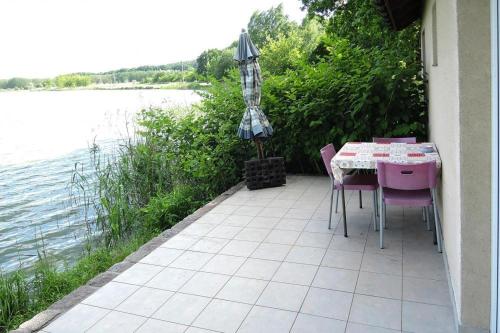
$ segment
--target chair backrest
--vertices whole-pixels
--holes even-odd
[[[405,137],[393,138],[389,138],[373,137],[373,142],[378,143],[416,143],[416,137]]]
[[[324,165],[329,176],[332,177],[333,173],[331,167],[331,162],[332,158],[336,155],[336,151],[333,145],[333,144],[330,143],[322,148],[320,151]]]
[[[436,188],[437,170],[435,161],[416,164],[403,164],[377,161],[377,174],[379,185],[383,187],[401,190],[416,190],[432,188]]]

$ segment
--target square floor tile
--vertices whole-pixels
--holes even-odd
[[[226,214],[216,213],[209,212],[198,219],[195,223],[212,224],[218,225],[222,223],[226,217],[227,218],[230,215]]]
[[[306,220],[310,219],[313,215],[315,211],[314,209],[308,209],[294,208],[290,208],[285,215],[285,217],[291,218],[306,219]]]
[[[367,272],[361,271],[359,277],[358,282],[356,288],[356,293],[365,295],[389,298],[396,299],[400,300],[402,293],[402,277],[398,276],[376,273]]]
[[[210,302],[210,298],[203,297],[199,296],[176,293],[162,306],[154,313],[152,317],[158,319],[186,325],[190,325],[194,320],[208,304]]]
[[[137,263],[119,275],[113,280],[116,282],[120,282],[139,285],[144,285],[161,271],[163,270],[163,267],[139,263]]]
[[[332,229],[328,229],[328,220],[318,220],[314,219],[310,220],[308,224],[306,226],[303,231],[306,232],[325,233],[329,234],[333,234],[338,221],[334,221],[332,216]]]
[[[380,273],[394,275],[402,275],[402,262],[401,258],[376,254],[365,253],[362,261],[361,270],[369,272]]]
[[[65,333],[69,332],[76,333],[82,333],[92,326],[111,311],[109,310],[82,304],[77,304],[77,305],[45,327],[44,330],[51,333]]]
[[[270,280],[273,276],[277,270],[281,263],[276,261],[263,260],[259,259],[249,258],[239,269],[236,274],[237,276],[257,279]]]
[[[273,217],[280,218],[284,216],[287,212],[289,209],[290,208],[276,207],[265,207],[259,212],[258,216],[267,217]]]
[[[256,228],[269,229],[273,229],[279,222],[280,218],[270,217],[261,217],[257,216],[246,226],[249,227]]]
[[[269,243],[273,243],[289,245],[293,245],[301,233],[297,231],[285,230],[272,230],[265,240],[264,241],[264,242]]]
[[[309,221],[304,219],[284,218],[282,218],[275,228],[278,229],[283,230],[302,231],[305,227]]]
[[[183,253],[183,250],[160,247],[154,250],[140,261],[142,263],[154,265],[167,266],[174,260]]]
[[[213,256],[213,254],[198,252],[186,251],[173,262],[170,265],[171,267],[184,269],[197,270],[207,263]]]
[[[181,233],[183,235],[189,235],[202,237],[209,233],[209,232],[215,228],[215,225],[210,224],[196,223],[192,223],[191,225],[184,229]]]
[[[327,248],[328,248],[329,245],[332,238],[332,234],[320,233],[302,232],[295,244],[295,245],[312,247]]]
[[[270,231],[269,229],[255,228],[245,228],[239,232],[234,238],[236,240],[240,240],[257,242],[261,242],[266,238]]]
[[[255,303],[264,289],[268,285],[267,281],[259,280],[237,277],[232,277],[217,295],[216,298],[232,301],[251,304]]]
[[[313,315],[347,321],[352,300],[353,294],[345,292],[324,289],[316,288],[310,288],[300,312]]]
[[[266,259],[269,260],[283,261],[290,250],[292,246],[288,245],[269,243],[261,243],[257,248],[251,255],[252,258]]]
[[[229,226],[224,225],[220,225],[215,228],[209,233],[208,232],[207,237],[219,238],[230,239],[234,238],[242,229],[241,227]]]
[[[241,266],[244,263],[245,259],[244,257],[238,257],[219,254],[213,257],[207,264],[200,269],[202,271],[229,275],[233,275]]]
[[[211,210],[211,213],[226,214],[231,214],[237,209],[241,206],[239,205],[235,205],[225,204],[227,205],[220,204]]]
[[[304,285],[309,286],[313,280],[315,275],[318,268],[317,266],[304,264],[284,262],[279,268],[273,278],[273,281],[295,284]]]
[[[401,301],[377,297],[361,295],[355,295],[352,306],[349,321],[397,330],[401,330]]]
[[[210,330],[208,330],[196,327],[189,327],[186,331],[185,333],[214,333],[214,331]]]
[[[251,198],[244,203],[245,206],[254,207],[263,207],[267,206],[272,199],[266,198],[262,198],[258,196],[256,197]]]
[[[438,280],[442,280],[446,281],[446,274],[443,260],[442,255],[436,252],[434,253],[419,253],[411,252],[413,253],[410,255],[403,254],[403,275],[406,277],[413,277],[431,279]]]
[[[85,304],[102,307],[102,308],[113,309],[135,292],[140,288],[138,286],[121,283],[114,282],[110,282],[96,291],[91,295],[81,302]]]
[[[270,200],[267,206],[268,207],[274,207],[287,208],[291,208],[294,204],[297,201],[295,200],[273,199],[275,200]]]
[[[183,250],[187,249],[199,240],[199,236],[186,235],[182,234],[178,234],[173,237],[165,242],[165,243],[160,246],[166,248],[171,248]]]
[[[450,333],[455,332],[455,328],[452,307],[448,307],[403,301],[403,325],[402,327],[404,331],[415,332],[424,332],[435,333],[439,332]]]
[[[136,331],[146,320],[146,318],[139,316],[113,311],[107,315],[99,321],[86,332],[93,333],[132,333]]]
[[[238,240],[231,240],[220,252],[220,254],[230,255],[237,256],[246,257],[250,256],[253,251],[257,248],[259,244],[258,242],[254,242]]]
[[[448,283],[445,281],[432,280],[407,277],[403,279],[403,299],[405,300],[424,303],[447,306],[451,306],[451,299],[449,291]]]
[[[135,332],[140,333],[181,333],[185,332],[188,326],[172,323],[154,319],[149,319]]]
[[[292,311],[297,311],[299,310],[306,295],[309,287],[275,282],[270,282],[258,300],[256,304],[259,305],[275,308]]]
[[[226,275],[202,272],[197,272],[180,290],[180,292],[197,295],[209,297],[214,297],[229,279],[230,277]]]
[[[253,218],[253,216],[241,215],[230,215],[223,221],[222,225],[229,226],[244,227],[249,224],[249,223]],[[256,207],[241,207],[239,208],[253,209]],[[262,208],[258,208],[259,210]]]
[[[287,188],[276,197],[276,199],[281,200],[296,200],[300,198],[304,192],[305,188],[300,188],[292,189],[290,185],[287,185]]]
[[[281,310],[255,306],[252,309],[242,324],[238,332],[239,333],[269,332],[276,333],[289,333],[296,316],[295,312]]]
[[[172,291],[176,291],[180,288],[194,275],[195,271],[167,267],[149,281],[146,286],[160,289]]]
[[[325,255],[321,264],[323,266],[356,270],[360,269],[363,254],[358,252],[345,251],[333,250],[327,250]]]
[[[240,207],[233,212],[234,215],[255,217],[256,216],[257,216],[259,212],[263,209],[263,207],[253,206],[247,206],[245,205]]]
[[[129,297],[116,308],[119,311],[125,312],[137,315],[149,317],[151,315],[173,295],[173,292],[143,287]]]
[[[285,261],[299,263],[316,265],[320,265],[321,262],[326,251],[326,249],[319,248],[309,247],[294,246],[290,251],[285,260]]]
[[[210,253],[217,253],[230,241],[226,239],[216,238],[210,238],[204,237],[206,238],[202,238],[192,246],[190,248],[191,251]]]
[[[336,290],[348,292],[354,292],[358,276],[358,271],[335,268],[325,267],[320,267],[313,281],[312,286],[322,288]]]
[[[334,319],[320,317],[299,313],[292,328],[291,333],[308,333],[312,332],[317,333],[344,333],[346,322]]]
[[[402,332],[399,330],[394,330],[383,328],[372,326],[361,324],[349,322],[347,326],[346,333],[393,333]]]
[[[193,325],[199,327],[226,333],[232,333],[236,331],[250,310],[251,309],[251,305],[221,300],[214,299],[198,317]]]
[[[342,235],[334,235],[331,243],[328,249],[346,251],[360,252],[364,252],[366,242],[366,238],[347,237],[347,238]]]
[[[387,256],[391,256],[402,257],[403,251],[403,244],[402,240],[393,239],[389,239],[385,237],[385,232],[384,235],[384,248],[380,250],[379,237],[378,232],[375,236],[378,237],[368,237],[366,245],[365,252],[373,254],[378,254]]]

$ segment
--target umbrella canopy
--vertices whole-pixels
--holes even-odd
[[[244,29],[240,36],[239,43],[235,53],[234,58],[239,64],[243,96],[247,107],[244,114],[238,130],[238,136],[243,139],[250,139],[271,137],[273,131],[272,127],[264,114],[260,109],[261,89],[262,81],[260,67],[257,60],[259,52],[250,39],[246,31]]]

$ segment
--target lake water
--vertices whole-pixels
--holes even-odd
[[[133,131],[134,115],[141,109],[150,107],[187,106],[201,99],[195,92],[186,90],[77,90],[73,91],[24,91],[0,92],[0,271],[9,271],[22,265],[26,267],[36,259],[40,249],[63,260],[69,260],[81,252],[81,245],[86,235],[86,226],[83,220],[83,209],[71,202],[69,186],[76,162],[84,166],[90,164],[89,148],[95,141],[109,153],[119,141],[131,135]]]

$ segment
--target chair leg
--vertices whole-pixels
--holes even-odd
[[[441,254],[442,250],[442,242],[440,223],[438,215],[436,200],[436,188],[431,190],[433,202],[434,216],[436,233],[438,250]]]
[[[377,231],[378,228],[377,227],[378,222],[377,215],[377,204],[378,206],[376,191],[377,190],[373,191],[373,209],[374,227],[374,231]]]
[[[331,181],[332,185],[331,186],[331,196],[330,200],[329,215],[329,220],[328,229],[331,229],[332,210],[333,206],[333,196],[335,188],[335,184],[334,181]]]
[[[429,207],[424,207],[425,216],[425,220],[423,221],[426,221],[427,229],[427,231],[430,231],[431,230],[430,219]]]
[[[384,247],[383,242],[384,222],[384,217],[385,213],[383,199],[383,191],[381,187],[380,191],[379,196],[380,194],[379,201],[379,211],[380,215],[379,219],[380,223],[379,227],[380,247],[382,250]]]
[[[424,223],[428,221],[427,220],[426,215],[427,215],[426,211],[426,207],[423,207],[422,212],[422,219]]]
[[[362,192],[360,189],[359,194],[359,205],[360,209],[364,208],[362,206]]]
[[[348,237],[347,230],[346,213],[346,209],[345,194],[345,190],[344,186],[341,186],[342,203],[343,209],[343,219],[344,233],[344,237]]]
[[[339,193],[340,191],[341,190],[337,189],[336,200],[335,212],[337,215],[338,211],[339,197]]]

